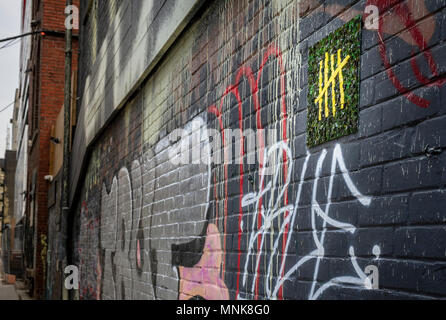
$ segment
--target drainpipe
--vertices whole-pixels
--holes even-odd
[[[61,202],[61,211],[62,215],[61,224],[61,235],[63,260],[62,263],[62,270],[59,271],[63,274],[62,280],[65,278],[64,270],[67,265],[68,233],[68,217],[70,209],[69,206],[69,183],[70,161],[70,142],[71,120],[71,86],[72,64],[72,32],[71,28],[66,28],[65,33],[65,73],[64,96],[64,134],[63,157],[63,178]],[[68,292],[64,285],[64,281],[62,281],[63,300],[68,300]],[[67,7],[72,5],[72,0],[66,0],[66,5]]]

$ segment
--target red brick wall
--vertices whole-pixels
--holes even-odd
[[[42,2],[42,8],[43,16],[42,25],[42,29],[47,30],[54,30],[56,31],[65,29],[65,18],[64,14],[66,1],[64,0],[47,0]],[[79,0],[73,0],[72,3],[79,8]],[[77,34],[77,30],[73,30],[73,34]]]
[[[38,298],[44,298],[45,278],[45,262],[42,258],[42,253],[45,249],[41,242],[42,236],[48,236],[48,196],[49,182],[44,179],[49,172],[51,126],[55,123],[60,110],[64,103],[65,55],[65,41],[63,33],[59,35],[53,35],[39,36],[37,41],[41,41],[41,47],[40,56],[35,58],[40,59],[40,70],[39,74],[40,89],[39,124],[37,136],[30,151],[28,174],[31,179],[34,170],[38,171],[36,186],[37,214],[36,221],[35,254],[34,258],[36,267],[35,272],[34,294]],[[41,29],[64,32],[65,13],[64,15],[65,1],[57,0],[42,1],[42,14]],[[78,49],[77,38],[73,38],[73,72],[77,72]],[[73,1],[77,6],[79,1]],[[31,133],[30,139],[34,138]],[[34,106],[31,106],[30,111]]]

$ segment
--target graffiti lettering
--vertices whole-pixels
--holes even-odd
[[[269,299],[277,299],[279,290],[286,281],[304,264],[314,261],[314,278],[309,299],[316,299],[326,290],[333,285],[345,283],[368,287],[367,277],[357,264],[353,246],[349,250],[350,260],[358,277],[343,276],[332,279],[316,290],[317,278],[320,262],[325,253],[324,242],[327,225],[353,234],[356,229],[353,225],[332,219],[329,215],[336,168],[340,169],[343,179],[351,193],[363,206],[370,206],[371,198],[361,194],[350,178],[344,162],[340,145],[337,145],[334,150],[325,211],[316,199],[318,192],[318,183],[322,167],[328,151],[324,150],[318,160],[313,187],[313,197],[311,209],[311,220],[315,250],[305,256],[292,266],[283,276],[273,277],[273,262],[277,259],[277,255],[281,254],[278,249],[280,241],[284,241],[283,237],[286,225],[290,224],[294,228],[302,192],[303,180],[306,173],[310,154],[306,158],[302,170],[296,198],[294,205],[285,207],[281,206],[283,194],[289,183],[290,176],[289,174],[276,200],[271,195],[268,208],[262,206],[260,210],[264,224],[256,228],[254,219],[250,231],[250,238],[248,254],[249,259],[246,260],[243,284],[247,284],[248,264],[251,259],[255,259],[256,271],[257,273],[261,255],[253,252],[254,245],[260,234],[261,238],[260,248],[264,248],[264,239],[267,234],[274,238],[274,244],[272,252],[268,254],[267,270],[264,285]],[[244,207],[257,203],[259,199],[275,189],[279,174],[278,169],[275,174],[262,192],[257,194],[253,193],[246,195],[243,200]],[[284,150],[289,158],[292,151],[282,142],[267,152],[268,157],[279,154]],[[273,221],[281,217],[283,218],[277,235],[271,234],[271,227]],[[323,229],[320,237],[316,224],[317,217],[323,220]],[[290,240],[294,229],[291,227],[284,253],[285,257],[290,247]],[[279,274],[283,274],[287,260],[283,260],[280,265]],[[256,277],[247,291],[253,291],[257,280]],[[289,163],[288,172],[292,173],[293,167]],[[292,213],[283,219],[285,211]],[[379,247],[373,249],[378,255]],[[264,176],[262,176],[261,185],[263,182]],[[266,157],[265,162],[270,161]]]

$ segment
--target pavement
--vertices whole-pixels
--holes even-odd
[[[0,258],[0,300],[34,300],[28,295],[25,284],[21,280],[17,280],[15,284],[11,285],[10,284],[6,284],[5,279],[5,275],[3,271],[3,266]]]
[[[4,285],[3,283],[1,284],[0,285],[0,300],[20,300],[15,288],[15,285]]]
[[[15,286],[16,285],[9,285],[5,284],[5,275],[3,271],[3,264],[0,258],[0,300],[19,300],[19,297],[16,291]]]
[[[36,300],[32,298],[31,298],[28,293],[28,290],[23,282],[19,280],[17,280],[15,285],[15,289],[17,294],[19,298],[19,300]]]

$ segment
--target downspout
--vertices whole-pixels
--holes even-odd
[[[64,133],[63,156],[63,177],[61,203],[61,211],[62,215],[61,224],[61,235],[63,259],[61,272],[65,275],[64,271],[67,265],[68,259],[67,255],[68,243],[68,217],[70,212],[69,203],[69,183],[70,161],[70,141],[71,119],[71,84],[72,62],[72,28],[66,28],[65,35],[65,72],[64,95]],[[64,285],[64,281],[61,281],[63,296],[63,300],[69,300],[68,291]],[[66,0],[66,5],[67,7],[72,5],[72,0]],[[67,13],[67,19],[70,14]],[[65,279],[64,275],[61,279]]]

